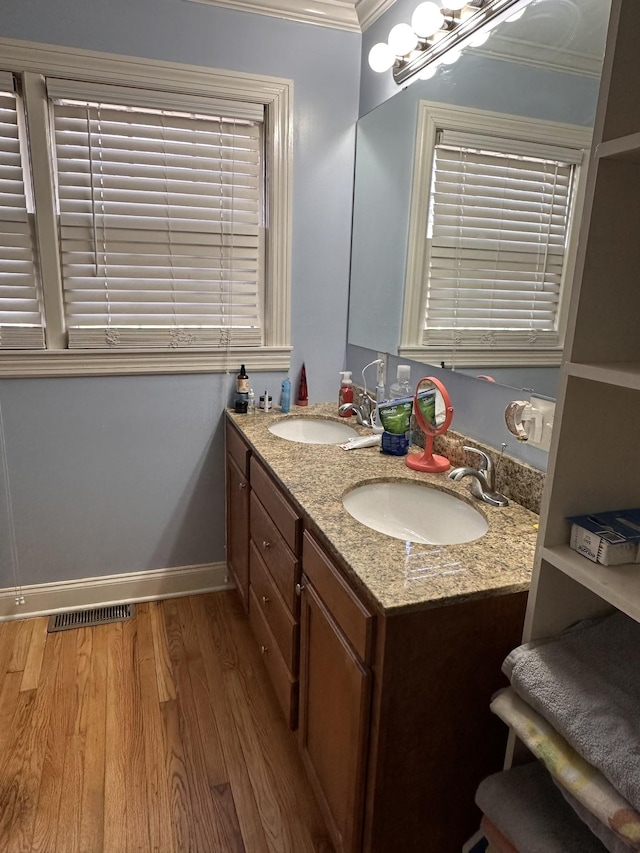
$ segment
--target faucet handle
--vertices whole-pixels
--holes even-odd
[[[478,470],[490,473],[493,471],[493,463],[491,457],[487,453],[480,449],[468,446],[463,446],[463,450],[473,453],[478,454],[481,458],[480,462],[478,466]]]

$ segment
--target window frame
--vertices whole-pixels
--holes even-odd
[[[29,129],[30,164],[38,223],[36,235],[41,274],[48,349],[32,351],[6,350],[0,353],[0,377],[163,374],[223,372],[241,361],[259,370],[286,370],[290,367],[291,339],[291,238],[293,107],[293,82],[287,79],[5,39],[0,39],[1,68],[22,76],[22,90]],[[53,77],[142,88],[177,95],[198,95],[261,103],[265,110],[266,222],[263,321],[263,344],[259,347],[228,347],[223,349],[119,350],[69,350],[66,345],[53,172],[50,122],[46,91],[46,77]]]
[[[540,366],[557,366],[562,361],[570,287],[575,265],[579,227],[584,199],[586,168],[590,153],[592,129],[557,122],[545,121],[465,107],[448,107],[435,102],[419,101],[412,184],[401,340],[398,352],[400,356],[425,363],[454,362],[455,367]],[[519,345],[520,332],[513,333],[513,346],[497,346],[489,342],[484,346],[463,345],[454,347],[423,343],[423,321],[426,309],[428,257],[426,232],[436,136],[439,129],[456,130],[487,135],[499,136],[575,149],[582,152],[582,162],[575,167],[575,185],[558,311],[558,343],[554,347],[545,343],[526,346]]]

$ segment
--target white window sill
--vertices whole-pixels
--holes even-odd
[[[268,371],[289,370],[291,347],[245,348],[238,347],[219,351],[190,351],[152,352],[100,350],[23,351],[0,351],[0,378],[75,376],[137,375],[211,373],[223,372],[230,368],[236,368],[239,363],[250,365],[253,370]]]
[[[446,347],[405,346],[398,349],[398,356],[416,361],[437,366],[444,361],[449,368],[452,364],[455,368],[491,367],[546,366],[560,366],[562,359],[562,349],[557,348],[537,349],[510,349],[486,348],[470,349]]]

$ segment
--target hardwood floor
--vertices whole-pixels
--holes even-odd
[[[0,851],[6,853],[334,853],[301,765],[294,741],[283,720],[264,671],[260,655],[233,591],[138,605],[134,621],[46,634],[46,617],[0,624]]]

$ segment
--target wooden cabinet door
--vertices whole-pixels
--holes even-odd
[[[299,719],[301,748],[305,764],[326,819],[341,853],[358,853],[361,843],[371,685],[371,673],[360,661],[308,579],[303,576],[301,618],[301,647]]]
[[[226,464],[227,502],[227,565],[235,581],[245,609],[248,610],[249,594],[249,495],[250,491],[248,481],[229,453]]]

